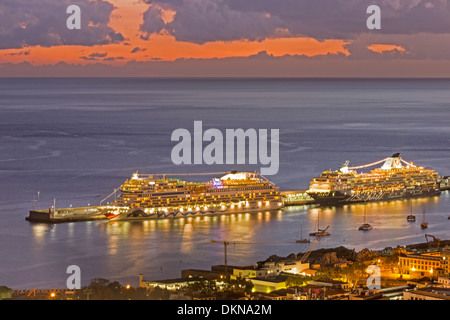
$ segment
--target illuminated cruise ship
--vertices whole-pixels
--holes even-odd
[[[335,204],[353,202],[362,202],[371,201],[390,200],[415,197],[439,195],[440,191],[439,187],[440,177],[438,173],[430,168],[426,168],[415,165],[402,159],[399,152],[389,157],[376,162],[361,166],[349,167],[349,161],[347,161],[336,171],[325,171],[318,177],[312,179],[307,194],[314,198],[317,203],[324,204]],[[376,168],[367,173],[357,172],[356,169],[361,169],[377,165],[384,162],[381,168]]]
[[[103,201],[104,202],[110,197],[115,196],[114,202],[99,206],[100,210],[111,220],[131,220],[184,217],[198,215],[215,215],[227,213],[234,213],[275,210],[283,208],[284,204],[278,188],[266,178],[257,173],[241,172],[232,171],[219,178],[215,178],[207,182],[189,182],[174,178],[167,178],[167,175],[145,175],[136,173]],[[120,191],[118,197],[116,191]]]

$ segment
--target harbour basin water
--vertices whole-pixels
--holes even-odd
[[[65,287],[68,265],[80,265],[83,285],[98,277],[137,285],[139,272],[147,279],[178,278],[182,269],[204,268],[223,263],[223,248],[210,240],[244,241],[252,244],[229,246],[229,264],[248,265],[274,254],[282,256],[308,250],[308,244],[295,244],[302,224],[303,237],[315,230],[318,218],[321,228],[330,225],[331,236],[323,238],[318,248],[342,246],[359,250],[366,247],[374,249],[426,241],[424,234],[431,234],[442,239],[450,238],[449,195],[446,191],[439,197],[366,204],[366,219],[374,228],[366,232],[357,230],[363,222],[364,206],[356,204],[341,207],[319,208],[311,206],[290,207],[280,211],[180,219],[131,222],[95,221],[52,225],[28,222],[24,220],[33,204],[44,210],[55,202],[58,207],[95,205],[135,171],[153,173],[176,172],[212,172],[232,170],[256,170],[252,165],[175,166],[170,159],[170,134],[177,128],[191,128],[195,120],[201,120],[206,128],[280,128],[280,171],[269,178],[284,190],[307,188],[310,179],[329,167],[335,169],[347,159],[354,165],[369,163],[398,152],[406,159],[420,165],[431,167],[443,175],[450,173],[449,122],[450,80],[248,79],[0,79],[0,284],[15,288],[44,288]],[[429,224],[428,229],[420,230],[423,207]],[[418,219],[414,224],[405,221],[412,208]]]

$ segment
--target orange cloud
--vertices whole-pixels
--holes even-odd
[[[393,51],[406,52],[405,48],[402,47],[402,46],[386,44],[373,44],[367,47],[367,48],[372,51],[377,53],[381,53]]]
[[[245,39],[233,41],[217,41],[201,44],[179,41],[167,33],[153,34],[146,40],[139,28],[142,21],[142,16],[149,5],[142,2],[133,2],[126,0],[112,0],[115,7],[110,19],[109,26],[120,33],[125,37],[125,41],[121,43],[113,43],[105,45],[80,46],[26,47],[27,55],[19,53],[24,50],[14,49],[0,50],[0,63],[10,62],[15,63],[27,61],[34,65],[53,64],[62,61],[69,63],[86,65],[93,62],[85,58],[93,54],[106,52],[108,55],[94,61],[99,62],[119,65],[130,61],[137,61],[160,60],[171,61],[182,58],[208,59],[212,58],[245,57],[264,51],[274,56],[293,55],[303,55],[311,57],[316,55],[337,54],[349,55],[346,45],[346,41],[334,39],[319,41],[313,38],[303,37],[283,37],[281,32],[279,38],[268,38],[261,41],[250,41]],[[164,10],[164,18],[169,22],[177,13],[170,10]],[[132,50],[137,47],[146,50]]]

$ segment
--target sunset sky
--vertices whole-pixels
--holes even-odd
[[[383,0],[379,1],[359,0],[102,0],[0,0],[0,76],[285,76],[426,77],[450,77],[450,0]],[[67,7],[74,4],[81,8],[81,30],[70,30],[66,27]],[[365,12],[372,3],[381,8],[381,30],[368,30],[366,22],[371,15]]]

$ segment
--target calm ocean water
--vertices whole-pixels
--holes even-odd
[[[354,165],[372,162],[398,152],[406,159],[420,165],[432,167],[442,175],[450,175],[450,80],[393,80],[215,79],[92,79],[0,79],[0,284],[15,288],[42,288],[65,287],[67,266],[75,264],[81,267],[82,286],[99,277],[137,285],[139,273],[152,280],[179,277],[182,269],[195,268],[209,269],[211,265],[223,263],[223,247],[210,240],[248,241],[256,244],[229,246],[229,264],[250,265],[273,254],[284,255],[306,251],[309,246],[291,243],[298,238],[301,224],[304,236],[315,228],[319,213],[321,228],[329,224],[332,235],[322,240],[318,247],[381,248],[425,241],[425,232],[447,240],[450,235],[450,195],[446,192],[439,197],[406,201],[372,203],[367,206],[367,219],[375,228],[368,233],[356,230],[363,220],[363,207],[358,205],[321,209],[307,206],[291,207],[282,212],[278,212],[186,219],[131,222],[83,222],[54,225],[31,223],[25,219],[39,190],[41,209],[50,207],[56,198],[56,207],[95,205],[137,170],[147,173],[208,172],[234,170],[259,170],[262,165],[204,165],[174,166],[170,154],[175,143],[170,141],[172,130],[185,128],[192,132],[194,120],[202,120],[204,128],[280,129],[280,170],[269,178],[284,190],[307,188],[310,179],[326,169],[336,169],[347,159]],[[422,208],[426,209],[429,228],[422,232],[419,219],[415,224],[405,222],[411,208],[421,217]]]

